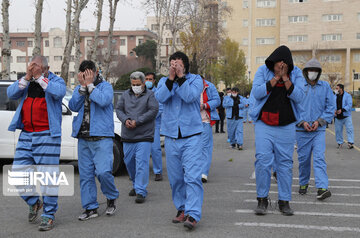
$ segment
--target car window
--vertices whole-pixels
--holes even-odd
[[[7,89],[8,85],[0,85],[0,110],[12,111],[16,111],[16,109],[20,101],[20,99],[18,100],[9,100],[9,98],[7,96]]]
[[[114,91],[113,103],[114,109],[115,111],[117,103],[121,97],[123,93],[123,91]]]

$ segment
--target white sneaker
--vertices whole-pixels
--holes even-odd
[[[207,176],[204,174],[202,174],[202,179],[201,179],[203,183],[206,183],[207,181]]]

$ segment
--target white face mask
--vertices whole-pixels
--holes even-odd
[[[141,85],[139,86],[132,86],[132,89],[135,94],[139,94],[143,92],[142,86]]]
[[[336,95],[340,93],[339,92],[338,90],[334,90],[334,91]]]
[[[316,80],[317,76],[318,76],[318,72],[316,72],[310,71],[309,73],[308,71],[308,76],[309,80],[313,81]]]
[[[231,96],[231,93],[227,93],[227,96]]]
[[[236,97],[238,95],[236,94],[232,94],[233,97]]]

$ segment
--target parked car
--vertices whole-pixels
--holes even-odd
[[[8,131],[8,127],[14,115],[20,100],[10,100],[7,96],[7,87],[11,85],[14,81],[10,81],[0,80],[0,146],[0,159],[8,158],[14,158],[15,151],[20,132],[20,130],[16,130],[15,132]],[[62,138],[60,159],[66,161],[73,161],[77,160],[77,139],[71,137],[72,129],[72,124],[73,118],[77,113],[70,110],[68,106],[69,101],[72,95],[72,90],[68,88],[62,102],[62,112],[63,116],[62,121]],[[113,151],[114,155],[113,170],[113,174],[118,174],[122,171],[124,171],[125,165],[123,159],[124,156],[122,144],[120,139],[121,131],[121,124],[114,111],[114,130]]]

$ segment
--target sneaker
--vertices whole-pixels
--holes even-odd
[[[184,211],[180,211],[180,209],[177,213],[176,217],[172,219],[172,223],[183,223],[186,219],[186,215],[185,217]]]
[[[307,190],[309,185],[307,184],[305,185],[300,185],[299,192],[299,194],[303,195],[307,193]]]
[[[342,148],[342,144],[338,144],[337,147],[337,149],[341,149]]]
[[[348,149],[353,149],[354,148],[353,143],[348,143]]]
[[[236,147],[236,145],[235,144],[231,144],[230,147],[230,148],[235,149]]]
[[[319,200],[323,200],[327,198],[331,197],[331,193],[328,189],[324,189],[320,188],[319,190],[318,188],[317,195],[317,199]]]
[[[155,181],[162,181],[163,179],[163,178],[162,174],[155,174]]]
[[[243,150],[243,149],[242,145],[237,144],[237,149],[239,150]]]
[[[290,216],[294,215],[294,211],[290,208],[289,203],[289,201],[287,201],[279,200],[278,203],[280,212],[284,215],[286,216]]]
[[[135,189],[131,189],[128,195],[131,196],[136,196],[136,194]]]
[[[38,211],[43,207],[43,203],[39,198],[38,200],[34,205],[30,206],[29,205],[29,210],[28,221],[31,222],[35,221],[38,217]]]
[[[90,210],[86,210],[77,218],[81,221],[85,221],[89,219],[98,217],[97,209],[94,209]]]
[[[185,227],[189,230],[191,230],[195,227],[197,223],[195,219],[193,217],[189,216],[188,215],[184,223],[184,227]]]
[[[107,202],[106,215],[110,215],[109,216],[114,214],[116,210],[115,201],[115,199],[111,200],[107,199]]]
[[[138,203],[144,203],[145,201],[145,197],[140,194],[137,194],[136,197],[135,202]]]
[[[204,183],[207,183],[207,176],[204,174],[202,174],[202,179],[200,180]]]
[[[263,198],[259,198],[258,196],[257,201],[258,199],[258,205],[256,209],[255,210],[255,214],[258,215],[266,215],[267,211],[268,203],[268,199],[267,197]]]
[[[54,220],[48,217],[43,216],[40,224],[38,227],[38,230],[41,231],[47,231],[51,230],[54,226]]]
[[[273,177],[276,183],[277,183],[277,172],[273,172]]]
[[[219,131],[215,131],[215,133],[219,133]]]

